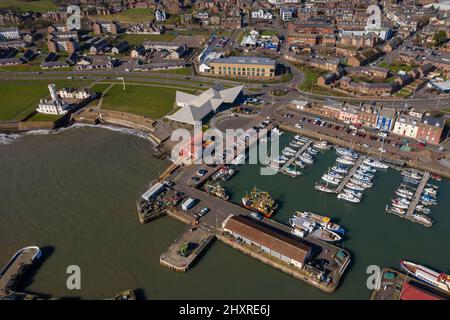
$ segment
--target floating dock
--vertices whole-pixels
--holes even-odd
[[[343,189],[348,182],[355,173],[359,167],[364,161],[366,158],[366,156],[361,155],[356,161],[352,168],[349,172],[339,184],[336,189],[336,193],[341,193]]]
[[[192,224],[187,227],[187,228],[183,234],[160,256],[160,264],[163,266],[178,272],[184,272],[190,269],[190,268],[196,261],[199,256],[204,252],[215,237],[215,235],[200,225],[196,226]]]
[[[409,207],[405,215],[405,218],[409,219],[413,219],[413,215],[415,211],[416,207],[419,203],[422,194],[426,185],[427,184],[430,177],[430,173],[429,172],[425,172],[417,188],[413,198]]]
[[[290,175],[290,174],[286,172],[286,169],[294,162],[297,157],[304,153],[307,149],[313,142],[314,141],[309,141],[303,145],[296,153],[292,158],[291,158],[281,167],[280,172]]]
[[[405,214],[397,213],[393,211],[389,211],[388,213],[395,215],[401,218],[406,219],[411,221],[422,225],[426,227],[432,227],[433,222],[427,222],[418,218],[415,214],[416,208],[420,201],[423,191],[427,184],[430,177],[430,173],[426,171],[423,175],[421,180],[416,190],[412,200]],[[424,214],[420,214],[424,216]]]

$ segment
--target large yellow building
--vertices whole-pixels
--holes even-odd
[[[270,58],[252,57],[230,57],[228,58],[219,58],[215,59],[210,62],[210,73],[214,75],[221,76],[245,78],[260,79],[269,79],[275,77],[276,73],[276,61]]]

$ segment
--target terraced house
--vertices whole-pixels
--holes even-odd
[[[252,57],[231,57],[227,58],[219,58],[215,59],[210,62],[210,73],[217,76],[235,77],[257,79],[269,79],[275,77],[276,73],[276,61],[270,58]]]

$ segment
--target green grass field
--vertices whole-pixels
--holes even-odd
[[[105,95],[101,108],[103,109],[127,112],[138,115],[146,116],[154,119],[158,119],[169,113],[173,109],[176,89],[166,88],[135,85],[127,85],[125,91],[121,84],[115,84]],[[189,93],[193,93],[195,91],[188,91]]]
[[[52,1],[53,0],[36,0],[32,1],[10,0],[1,0],[0,3],[0,9],[3,8],[9,7],[11,6],[18,7],[23,11],[45,12],[49,11],[57,9],[56,8],[56,7]]]
[[[47,85],[48,87],[49,82],[44,80],[9,80],[7,81],[0,81],[0,96],[2,97],[2,101],[0,105],[0,121],[17,121],[22,119],[35,109],[40,99],[44,98],[49,95]],[[77,87],[88,86],[90,82],[60,81],[55,82],[58,88],[65,86],[70,87]]]
[[[96,19],[109,20],[114,20],[126,23],[152,22],[154,19],[154,10],[150,8],[132,8],[125,11],[119,13],[108,15],[101,15],[95,16]]]
[[[53,122],[57,120],[62,116],[60,115],[54,115],[37,113],[28,119],[26,120],[29,121],[51,121]]]
[[[152,71],[150,72],[157,73],[165,73],[170,74],[183,75],[187,76],[191,75],[191,68],[189,67],[186,67],[182,68],[170,69],[164,70],[160,70]]]
[[[304,66],[295,66],[303,72],[304,76],[304,80],[299,86],[300,90],[306,91],[310,91],[312,87],[316,86],[317,85],[317,81],[320,76],[326,73],[327,72],[316,69],[311,68]]]
[[[389,64],[385,62],[383,62],[378,65],[378,66],[384,68],[389,69],[391,72],[396,74],[401,70],[408,72],[412,70],[418,66],[414,64],[409,65],[403,64]]]

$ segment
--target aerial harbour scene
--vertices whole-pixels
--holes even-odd
[[[449,208],[450,184],[450,0],[259,1],[97,0],[0,0],[0,228],[0,300],[432,300],[450,300]]]

